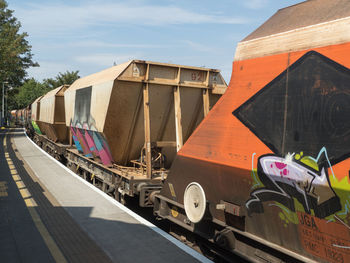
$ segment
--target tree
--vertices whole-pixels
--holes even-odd
[[[8,94],[8,110],[16,109],[20,109],[26,107],[34,101],[37,97],[44,95],[51,90],[56,88],[65,84],[71,85],[76,79],[80,78],[78,74],[80,71],[73,71],[71,72],[67,71],[64,73],[60,73],[55,77],[46,79],[41,83],[32,78],[28,80],[21,86],[12,90]]]
[[[13,16],[13,10],[6,9],[8,6],[6,1],[0,0],[0,82],[7,81],[13,86],[18,86],[22,84],[24,79],[27,75],[26,71],[29,67],[36,66],[40,66],[36,63],[32,59],[31,47],[26,39],[28,36],[27,32],[19,33],[21,26],[20,22]]]
[[[30,104],[37,98],[45,94],[50,90],[41,83],[32,78],[25,82],[19,89],[18,93],[14,96],[15,102],[14,108],[19,109],[27,107]],[[14,107],[10,104],[10,100],[9,102],[9,108],[13,108]]]
[[[61,72],[54,78],[52,78],[44,79],[43,84],[50,89],[53,89],[66,84],[70,85],[76,80],[80,78],[79,73],[79,71],[71,71],[71,72],[67,70],[65,73],[61,73]]]

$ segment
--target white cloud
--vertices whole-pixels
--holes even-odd
[[[247,0],[243,2],[243,5],[248,8],[253,9],[260,9],[267,5],[269,1],[270,0]]]
[[[186,41],[183,41],[186,46],[189,47],[190,47],[195,50],[201,52],[209,52],[214,50],[214,48],[204,45],[200,43],[195,42],[188,40],[184,40]]]
[[[108,3],[104,4],[92,3],[84,3],[84,5],[79,6],[71,4],[48,4],[42,5],[30,4],[15,7],[15,15],[22,23],[25,31],[47,34],[51,32],[62,33],[73,30],[80,30],[91,26],[106,25],[112,26],[135,25],[155,25],[160,26],[176,24],[201,24],[205,23],[216,24],[243,24],[248,23],[248,19],[241,17],[231,17],[208,13],[206,14],[200,13],[174,6],[148,5],[140,5],[136,6],[129,3]]]

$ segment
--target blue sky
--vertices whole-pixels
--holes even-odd
[[[49,0],[8,0],[9,8],[15,11],[14,15],[18,18],[22,25],[22,30],[29,34],[28,40],[31,45],[34,56],[34,60],[40,64],[39,68],[28,69],[29,76],[39,80],[55,76],[59,73],[68,70],[79,70],[81,76],[85,76],[112,66],[114,62],[118,64],[133,59],[137,59],[196,66],[201,66],[220,69],[226,81],[229,82],[234,54],[237,43],[254,30],[279,9],[302,1],[300,0],[196,0],[165,0],[161,1],[147,0],[131,0],[127,1],[109,0]]]

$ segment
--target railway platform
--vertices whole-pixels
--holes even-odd
[[[22,129],[8,129],[0,131],[0,262],[168,262],[209,262],[209,260],[183,244],[142,218],[76,175],[44,152],[27,137]]]

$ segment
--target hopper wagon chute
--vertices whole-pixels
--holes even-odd
[[[69,85],[63,85],[50,91],[43,96],[38,98],[32,105],[32,124],[35,131],[34,140],[44,149],[50,154],[57,159],[63,161],[65,160],[65,152],[69,145],[69,130],[66,126],[65,117],[64,92],[69,88]]]
[[[256,30],[238,44],[234,60],[230,84],[226,92],[177,154],[161,192],[155,196],[155,213],[160,217],[168,219],[214,242],[229,251],[237,253],[255,262],[317,262],[350,262],[350,205],[350,185],[349,180],[350,158],[350,0],[310,0],[280,10]]]
[[[10,119],[11,123],[12,123],[16,125],[17,123],[17,110],[13,110],[10,112],[10,116],[11,120]]]
[[[17,120],[20,126],[25,127],[25,122],[27,113],[26,108],[21,109],[17,110],[16,114],[17,116]]]
[[[29,126],[31,121],[31,105],[28,105],[24,110],[24,126],[26,129],[30,127]]]
[[[34,130],[36,134],[37,134],[41,135],[42,133],[40,126],[39,117],[40,119],[40,101],[43,96],[41,96],[36,99],[35,100],[31,105],[31,123]]]
[[[66,126],[65,120],[64,99],[64,92],[68,89],[69,85],[63,85],[59,87],[50,91],[43,96],[40,100],[40,112],[38,120],[41,125],[41,130],[48,138],[54,142],[59,142],[64,144],[68,144],[69,140],[68,135],[68,130]]]
[[[65,93],[66,125],[70,130],[76,149],[67,150],[70,168],[80,170],[84,177],[88,177],[107,192],[115,191],[117,196],[128,196],[140,195],[140,205],[145,206],[150,205],[149,195],[154,192],[159,190],[171,164],[176,154],[211,108],[225,91],[227,86],[218,70],[145,61],[134,60],[110,68],[75,81]],[[87,164],[93,162],[97,165],[95,169],[91,169]]]

